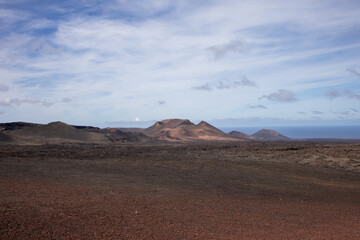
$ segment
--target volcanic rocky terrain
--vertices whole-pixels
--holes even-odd
[[[59,122],[47,124],[15,123],[0,124],[0,239],[226,239],[360,239],[360,143],[308,141],[292,141],[281,135],[268,130],[262,130],[251,136],[234,132],[227,134],[205,122],[194,124],[187,120],[171,119],[158,122],[146,129],[128,129],[108,128],[102,129],[86,126],[74,126]]]

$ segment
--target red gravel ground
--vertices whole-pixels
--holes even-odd
[[[229,146],[225,144],[191,145],[118,146],[114,145],[64,145],[22,146],[0,145],[0,240],[15,239],[155,239],[338,239],[360,239],[360,172],[298,164],[294,159],[304,156],[321,155],[322,159],[347,158],[354,168],[359,166],[360,145],[315,145],[308,143],[240,143]]]
[[[232,196],[205,193],[188,192],[180,194],[169,192],[165,195],[161,193],[151,192],[136,193],[110,189],[101,189],[52,184],[45,183],[32,180],[19,180],[8,178],[2,178],[0,186],[1,195],[0,202],[0,236],[2,240],[9,239],[360,239],[360,211],[359,204],[353,203],[303,201],[292,199],[282,199],[271,197]]]

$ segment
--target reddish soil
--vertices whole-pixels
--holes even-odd
[[[280,158],[269,162],[258,159],[253,145],[240,144],[224,149],[224,145],[209,145],[187,146],[174,145],[156,146],[112,146],[90,145],[46,146],[0,146],[0,239],[360,239],[360,177],[358,172],[316,167],[288,162],[284,163]],[[273,147],[263,148],[260,156],[279,157],[273,149],[288,149],[290,145],[283,143],[276,146],[272,142]],[[335,147],[360,151],[357,145],[333,145]],[[252,161],[237,159],[239,148],[244,156],[252,156]],[[300,144],[297,149],[311,149],[312,145]]]

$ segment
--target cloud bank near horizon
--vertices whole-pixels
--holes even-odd
[[[352,110],[358,108],[360,92],[359,76],[360,68],[360,24],[359,19],[360,5],[358,1],[348,0],[337,3],[329,0],[292,2],[281,0],[269,2],[264,0],[254,1],[208,1],[206,5],[201,1],[139,0],[113,0],[102,2],[88,0],[74,2],[69,0],[50,2],[24,0],[20,3],[0,1],[0,14],[0,103],[1,121],[18,121],[47,122],[58,120],[76,124],[97,125],[113,121],[127,122],[137,118],[149,121],[167,118],[214,119],[240,119],[244,117],[270,119],[280,116],[285,119],[312,121],[314,117],[329,120],[347,119],[352,121],[360,119],[360,113]]]

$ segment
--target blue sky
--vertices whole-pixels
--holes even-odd
[[[360,1],[306,0],[302,1],[266,0],[223,1],[117,0],[104,1],[86,0],[77,1],[23,0],[12,1],[0,0],[0,122],[23,121],[46,123],[59,120],[72,124],[107,126],[146,126],[157,120],[169,118],[185,118],[195,121],[206,120],[220,127],[234,126],[317,125],[360,125]]]

